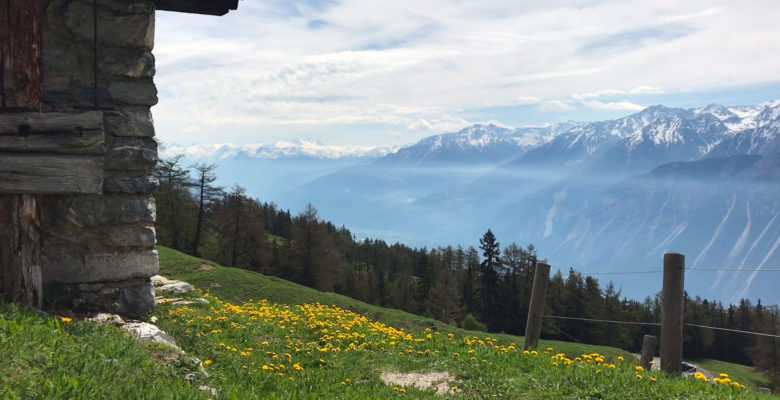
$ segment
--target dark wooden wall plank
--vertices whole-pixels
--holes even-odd
[[[66,155],[52,155],[5,153],[0,153],[0,193],[23,194],[72,194],[76,193],[91,194],[101,194],[102,190],[104,174],[103,167],[103,157]]]
[[[0,135],[13,135],[21,133],[46,133],[79,131],[98,130],[103,130],[104,123],[102,111],[89,111],[81,113],[16,113],[0,114]]]
[[[43,13],[42,0],[8,0],[6,13],[8,34],[3,47],[4,107],[14,109],[39,109],[43,98],[42,55],[42,35]]]
[[[81,132],[50,134],[35,134],[23,136],[0,135],[0,149],[7,152],[25,152],[66,154],[81,155],[102,155],[106,154],[105,135],[103,131],[89,131],[87,132]]]
[[[5,96],[6,97],[5,89],[6,83],[5,71],[6,69],[6,60],[10,53],[10,38],[9,15],[9,8],[10,0],[0,0],[0,109],[5,108],[6,104]]]

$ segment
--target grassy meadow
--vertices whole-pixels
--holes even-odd
[[[218,399],[342,399],[431,398],[628,399],[727,399],[774,398],[754,392],[751,386],[760,382],[760,375],[742,366],[708,360],[696,360],[713,372],[730,374],[715,385],[696,378],[679,378],[637,369],[634,357],[618,349],[564,342],[542,341],[537,352],[523,352],[521,337],[465,331],[433,320],[366,304],[340,295],[319,292],[292,283],[243,270],[226,268],[161,247],[162,275],[194,283],[199,291],[183,297],[204,297],[208,302],[183,305],[164,300],[157,307],[158,325],[174,337],[184,356],[163,345],[137,342],[118,328],[80,321],[49,317],[3,303],[0,309],[0,398],[138,398],[183,399],[212,397],[210,392],[197,389],[202,385],[216,389]],[[440,387],[440,395],[405,384],[383,382],[381,375],[388,373],[437,372],[450,374]],[[184,379],[190,373],[193,385]],[[208,376],[199,372],[201,364]]]

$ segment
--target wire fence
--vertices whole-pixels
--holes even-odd
[[[584,321],[589,322],[608,323],[630,325],[655,326],[661,326],[661,323],[651,322],[645,322],[623,321],[574,317],[547,315],[542,315],[543,318]],[[774,338],[780,338],[780,335],[765,333],[718,327],[689,323],[683,323],[684,326],[694,327],[736,333],[760,336]]]

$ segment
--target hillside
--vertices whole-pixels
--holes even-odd
[[[183,298],[205,296],[207,304],[182,305],[163,300],[155,313],[161,327],[172,335],[185,355],[161,344],[138,343],[117,328],[66,318],[53,318],[5,304],[0,305],[0,356],[5,362],[0,365],[0,395],[4,398],[210,398],[209,392],[196,389],[201,385],[216,389],[216,398],[437,398],[432,389],[424,391],[407,384],[382,382],[417,373],[439,373],[439,388],[445,398],[592,398],[613,399],[636,398],[665,399],[672,397],[705,399],[730,398],[769,398],[731,384],[708,384],[692,379],[669,378],[657,372],[635,370],[632,356],[617,349],[562,342],[542,341],[540,352],[524,354],[518,347],[523,338],[466,331],[405,313],[376,307],[341,296],[321,292],[251,272],[221,266],[160,247],[162,273],[194,283],[200,290]],[[736,365],[712,364],[748,383],[757,376]],[[183,379],[189,375],[193,386]],[[208,376],[199,371],[202,364]]]

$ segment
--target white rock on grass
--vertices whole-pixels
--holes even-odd
[[[186,282],[180,281],[175,281],[166,284],[156,288],[156,292],[162,292],[175,294],[179,294],[188,293],[194,291],[194,287],[190,284]]]
[[[167,344],[176,348],[175,340],[168,334],[160,329],[155,325],[144,322],[131,322],[121,326],[126,330],[140,340],[149,340]]]
[[[123,319],[119,315],[107,313],[100,313],[92,317],[86,319],[89,321],[104,324],[120,326],[124,324]]]
[[[162,286],[172,283],[179,281],[172,280],[160,275],[155,275],[150,278],[150,279],[153,284],[155,287]]]

